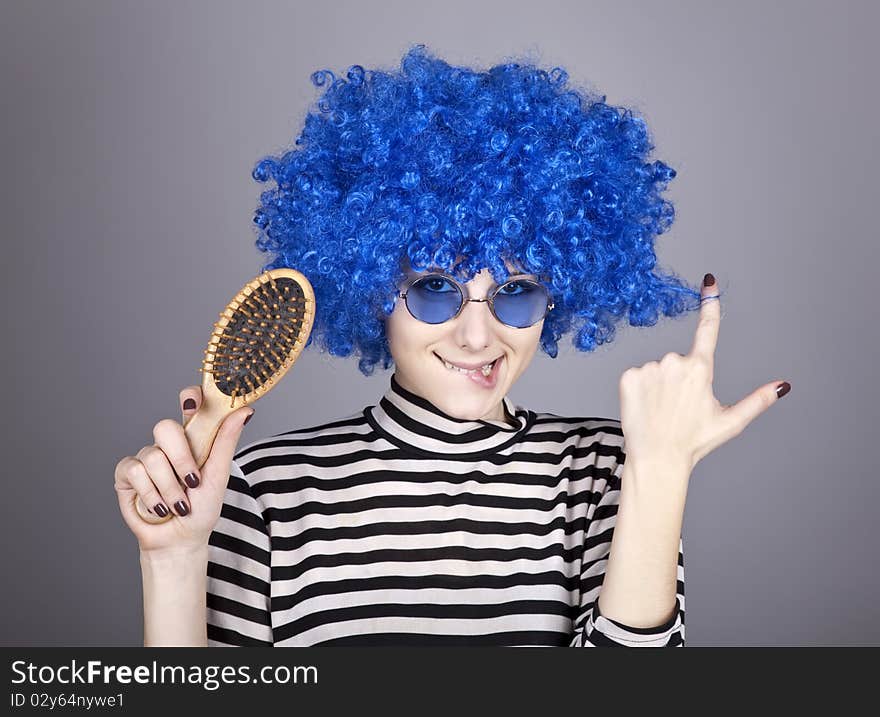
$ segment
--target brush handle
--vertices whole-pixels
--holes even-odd
[[[212,380],[205,373],[202,386],[203,400],[197,412],[188,417],[184,425],[184,431],[197,466],[200,470],[209,458],[215,439],[220,427],[227,416],[245,404],[241,399],[237,398],[233,406],[230,398],[218,390]],[[169,505],[169,513],[164,518],[149,512],[138,496],[136,503],[136,509],[141,518],[147,522],[157,524],[166,522],[174,516]]]
[[[227,305],[215,324],[202,367],[202,404],[183,426],[193,456],[200,470],[207,462],[220,426],[228,415],[243,406],[250,405],[272,389],[298,358],[306,343],[314,322],[315,300],[313,288],[305,276],[295,269],[283,267],[263,272],[244,287]],[[214,380],[215,360],[229,351],[229,336],[234,336],[248,324],[257,325],[257,321],[264,331],[246,332],[248,337],[251,372],[256,354],[271,366],[271,377],[259,369],[259,375],[252,373],[253,381],[234,374],[231,380],[222,380],[229,368],[228,355],[218,363],[222,385],[233,393],[234,398],[220,391]],[[296,312],[300,321],[295,337],[283,327],[279,327],[275,319],[281,320],[280,312],[287,314],[292,302],[299,305],[303,313]],[[149,512],[138,496],[135,506],[140,518],[149,523],[163,523],[174,517],[171,512],[163,518]],[[290,283],[295,283],[297,287],[293,294],[287,294]],[[250,390],[242,396],[243,383],[247,383]],[[269,314],[265,322],[261,321],[264,310]],[[282,358],[275,348],[286,355]],[[276,282],[283,285],[283,291]]]

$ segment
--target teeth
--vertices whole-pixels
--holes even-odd
[[[447,361],[443,360],[444,365],[449,369],[455,370],[461,373],[468,374],[474,373],[476,371],[480,371],[484,377],[488,377],[491,372],[495,362],[492,362],[483,366],[478,369],[469,370],[458,367],[452,364]]]

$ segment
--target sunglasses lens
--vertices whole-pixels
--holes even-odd
[[[419,279],[409,286],[406,295],[406,306],[415,318],[426,323],[433,324],[443,323],[457,314],[462,302],[462,296],[456,284],[443,276],[435,275],[429,275]]]
[[[525,328],[533,325],[539,321],[545,316],[549,301],[549,296],[546,289],[542,285],[528,281],[511,281],[501,286],[495,295],[494,302],[494,307],[497,318],[503,323],[512,327]]]

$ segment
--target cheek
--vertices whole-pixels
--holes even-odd
[[[426,346],[432,339],[433,333],[430,326],[413,318],[404,305],[399,303],[385,321],[385,327],[386,335],[392,355],[399,364],[397,357],[406,353],[410,353]]]
[[[509,337],[509,345],[516,351],[517,361],[514,379],[522,374],[531,361],[535,354],[539,345],[542,323],[536,327],[532,327]]]
[[[528,340],[529,351],[533,354],[537,349],[539,345],[543,327],[543,321],[536,326],[529,329],[530,333]]]
[[[386,319],[386,332],[389,342],[401,344],[407,340],[412,334],[410,322],[414,321],[413,317],[409,313],[401,299],[396,304],[392,312]]]
[[[518,355],[525,357],[532,355],[538,347],[543,323],[538,324],[527,329],[512,330],[516,333],[508,333],[507,340],[509,345],[515,349]]]

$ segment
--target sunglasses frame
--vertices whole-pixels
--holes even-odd
[[[408,281],[403,290],[397,290],[397,296],[403,298],[407,309],[412,317],[430,325],[439,325],[455,319],[460,315],[466,303],[488,303],[491,314],[498,322],[508,328],[521,329],[530,328],[546,318],[547,314],[553,309],[555,305],[549,292],[544,285],[532,279],[524,279],[512,277],[496,287],[483,299],[471,299],[466,288],[453,277],[445,273],[437,271],[433,271],[415,277]],[[440,277],[449,281],[456,287],[460,298],[460,304],[456,314],[437,324],[431,324],[418,318],[410,308],[407,299],[408,290],[418,281],[432,278],[433,277]],[[504,286],[515,282],[534,285],[542,289],[547,294],[547,305],[543,315],[530,325],[522,327],[513,326],[502,321],[495,312],[494,301],[496,295]]]

